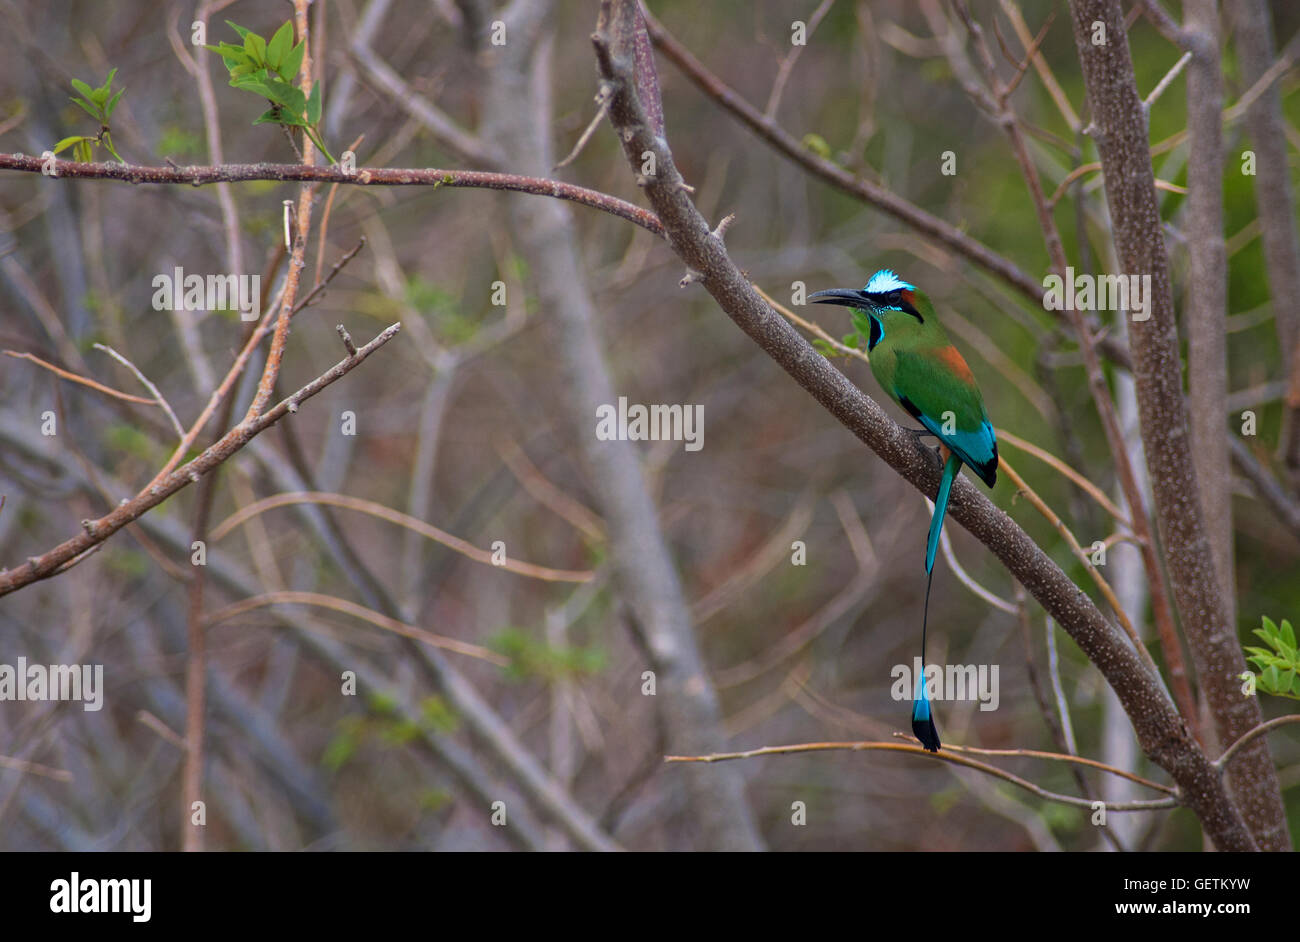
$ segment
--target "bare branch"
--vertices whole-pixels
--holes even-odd
[[[936,493],[940,475],[937,459],[804,341],[750,286],[679,185],[681,179],[666,141],[651,135],[628,73],[628,46],[615,46],[615,36],[601,30],[592,38],[601,76],[619,84],[609,113],[634,173],[647,149],[655,155],[658,174],[643,189],[671,236],[670,244],[685,265],[704,274],[703,284],[724,311],[808,392],[909,482],[928,495]],[[1145,752],[1173,776],[1217,846],[1245,850],[1255,846],[1222,783],[1156,680],[1127,642],[1032,540],[963,476],[953,486],[949,514],[989,547],[1074,639],[1112,685],[1130,717]],[[629,0],[616,0],[625,17]],[[615,4],[607,0],[601,6],[607,14]]]
[[[1217,767],[1222,768],[1227,766],[1240,749],[1259,737],[1281,726],[1300,722],[1300,714],[1289,714],[1269,720],[1250,730],[1227,748],[1214,762]]]
[[[269,180],[284,182],[303,181],[363,186],[424,186],[455,188],[481,188],[530,193],[578,203],[618,216],[660,236],[664,231],[653,214],[615,197],[562,181],[505,173],[427,168],[406,169],[390,168],[359,168],[350,175],[337,166],[328,167],[293,164],[227,164],[218,166],[156,167],[111,163],[83,163],[53,160],[54,177],[115,180],[137,184],[187,184],[198,186],[225,181],[234,182]],[[0,169],[40,173],[45,162],[40,158],[16,154],[0,154]]]
[[[337,493],[319,492],[291,492],[276,494],[243,507],[216,527],[212,533],[212,538],[217,541],[251,518],[270,509],[302,503],[310,503],[336,506],[360,512],[393,523],[441,544],[463,556],[476,562],[544,581],[573,582],[588,582],[595,576],[592,571],[559,570],[511,559],[496,563],[491,552],[483,550],[440,529],[376,502]]]
[[[1133,324],[1130,335],[1142,436],[1158,521],[1173,590],[1203,692],[1211,707],[1220,741],[1233,741],[1262,720],[1257,699],[1240,696],[1237,677],[1246,667],[1234,627],[1227,618],[1204,524],[1189,431],[1169,264],[1154,183],[1146,118],[1138,92],[1119,0],[1074,0],[1071,8],[1076,45],[1092,110],[1116,249],[1123,272],[1150,277],[1149,319]],[[1277,777],[1265,743],[1251,744],[1246,761],[1235,766],[1230,777],[1241,812],[1231,811],[1231,817],[1251,823],[1245,838],[1229,820],[1214,843],[1227,839],[1238,845],[1281,849],[1290,845]],[[1093,45],[1093,22],[1104,22],[1108,43]]]
[[[89,523],[80,533],[38,557],[31,557],[22,565],[14,569],[0,570],[0,597],[31,583],[48,578],[63,569],[65,564],[106,540],[119,530],[228,459],[261,432],[298,408],[301,404],[344,376],[394,337],[400,329],[400,324],[394,324],[383,331],[365,346],[262,414],[239,424],[197,457],[169,473],[160,481],[147,487],[133,498],[126,500],[111,512]]]
[[[1018,750],[994,751],[948,746],[941,752],[931,753],[909,742],[868,742],[823,742],[759,748],[746,751],[694,756],[664,756],[665,763],[710,763],[741,760],[767,756],[830,751],[886,751],[907,753],[976,770],[1011,783],[1043,799],[1077,807],[1090,808],[1094,805],[1091,799],[1065,795],[1049,791],[1028,780],[991,765],[957,754],[965,752],[985,752],[993,754],[1043,757],[1078,762],[1135,780],[1161,790],[1168,789],[1093,760],[1084,760],[1077,757]],[[1181,803],[1175,794],[1162,799],[1107,804],[1107,811],[1149,811],[1176,807]]]
[[[320,593],[300,591],[278,591],[244,599],[204,616],[204,622],[209,627],[234,618],[253,610],[274,605],[306,605],[319,607],[349,615],[396,634],[439,648],[488,662],[498,666],[509,666],[509,658],[482,646],[441,635],[396,620],[345,599]]]
[[[178,438],[184,438],[184,431],[175,413],[170,405],[154,383],[147,378],[132,362],[109,346],[96,342],[94,348],[107,353],[130,370],[136,377],[151,393],[156,404],[163,409],[177,434]]]
[[[157,405],[156,401],[117,390],[50,363],[30,353],[11,350],[4,350],[0,353],[15,358],[29,361],[53,373],[61,378],[87,387],[114,398],[124,401],[148,405]]]

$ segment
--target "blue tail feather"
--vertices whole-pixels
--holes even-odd
[[[917,682],[911,721],[914,734],[921,743],[924,749],[931,752],[938,752],[941,747],[941,742],[933,719],[923,671]]]
[[[952,484],[963,462],[955,452],[950,454],[945,464],[936,499],[928,536],[925,567],[928,574],[932,571]]]

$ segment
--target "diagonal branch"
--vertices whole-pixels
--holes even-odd
[[[37,557],[31,557],[20,567],[0,571],[0,597],[34,582],[48,578],[65,568],[65,564],[103,542],[119,530],[191,483],[195,482],[235,454],[257,435],[297,409],[304,402],[351,371],[398,333],[401,324],[393,324],[365,345],[272,408],[252,419],[240,423],[202,453],[98,519],[83,521],[83,532]]]
[[[903,477],[929,497],[936,493],[941,471],[936,457],[895,423],[760,298],[688,197],[665,137],[653,134],[634,89],[629,23],[636,18],[635,0],[602,0],[600,24],[593,40],[601,77],[617,84],[609,113],[631,167],[639,170],[646,150],[654,155],[658,173],[645,180],[645,193],[666,228],[671,247],[730,318],[837,419]],[[1113,687],[1131,720],[1144,751],[1173,777],[1206,830],[1218,847],[1247,850],[1256,846],[1224,786],[1165,693],[1127,641],[1029,536],[962,476],[953,486],[949,514],[986,545],[1071,636]]]
[[[1185,720],[1195,731],[1197,714],[1177,632],[1168,587],[1158,559],[1150,521],[1144,508],[1143,496],[1119,424],[1091,329],[1083,312],[1074,305],[1066,313],[1082,354],[1088,384],[1116,469],[1118,479],[1130,511],[1131,521],[1150,588],[1153,619],[1162,644],[1175,700]],[[994,101],[994,118],[1006,133],[1032,199],[1055,275],[1066,280],[1068,263],[1060,233],[1044,193],[1041,178],[1031,156],[1016,112],[1010,102],[1010,87],[1000,82],[982,30],[962,0],[954,0],[954,5],[979,52],[988,86],[987,97]],[[1127,626],[1128,618],[1121,614],[1121,619]]]

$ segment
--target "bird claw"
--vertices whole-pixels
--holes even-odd
[[[919,428],[917,429],[904,429],[908,434],[912,436],[919,446],[926,447],[921,445],[921,439],[926,436],[938,438],[936,434],[925,428]],[[937,443],[932,450],[943,461],[942,445]]]

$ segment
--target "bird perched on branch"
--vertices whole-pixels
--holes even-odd
[[[923,427],[912,434],[936,436],[944,464],[928,535],[925,562],[927,578],[921,654],[922,673],[917,679],[912,718],[913,732],[928,751],[937,752],[941,746],[924,681],[926,631],[932,571],[953,480],[965,463],[991,488],[995,483],[998,458],[995,434],[973,374],[964,358],[948,339],[927,296],[890,270],[878,270],[862,289],[831,289],[813,293],[808,300],[850,308],[854,326],[866,341],[871,371],[884,391]]]

